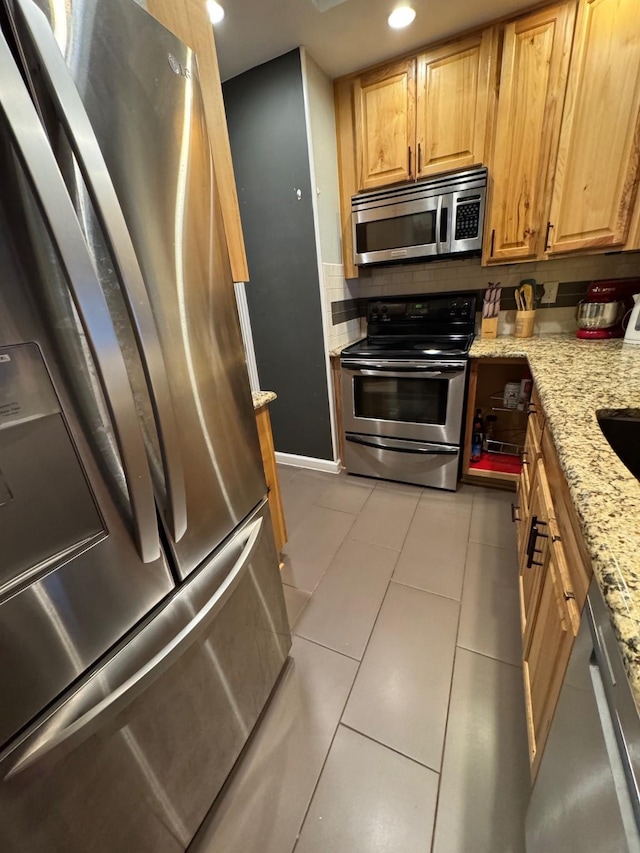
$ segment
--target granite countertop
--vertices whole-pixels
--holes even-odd
[[[568,334],[553,334],[526,339],[502,338],[474,341],[470,353],[472,357],[527,357],[582,529],[595,574],[607,603],[636,701],[640,708],[640,484],[614,453],[601,431],[596,416],[599,408],[640,408],[640,347],[616,341],[580,341]]]
[[[259,390],[261,391],[253,391],[252,395],[254,411],[276,400],[278,395],[272,391]]]

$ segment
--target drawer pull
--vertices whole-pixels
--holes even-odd
[[[541,565],[543,564],[534,560],[534,553],[543,553],[536,548],[537,541],[538,537],[543,538],[548,538],[548,535],[540,531],[539,526],[547,527],[547,523],[539,519],[535,514],[532,518],[531,525],[527,547],[527,560],[526,567],[530,568],[534,565]]]

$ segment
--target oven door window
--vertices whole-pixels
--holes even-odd
[[[429,378],[380,377],[356,376],[353,384],[354,402],[354,413],[356,417],[369,419],[424,424],[445,425],[446,417],[449,380]]]
[[[436,209],[428,211],[367,222],[356,223],[356,234],[357,250],[360,254],[432,244],[436,243]]]

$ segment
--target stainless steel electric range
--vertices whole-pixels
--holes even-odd
[[[447,293],[373,300],[367,306],[368,336],[347,348],[341,353],[343,411],[345,435],[345,467],[351,473],[455,491],[459,475],[463,416],[469,350],[474,336],[476,297],[475,293]]]

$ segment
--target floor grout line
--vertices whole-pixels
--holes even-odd
[[[297,637],[313,644],[321,648],[331,651],[359,664],[361,663],[361,658],[358,658],[336,649],[330,646],[328,646],[302,634],[295,633],[292,628],[292,631],[295,635]]]
[[[431,840],[429,848],[430,853],[434,853],[437,825],[439,814],[440,800],[448,734],[450,718],[453,682],[458,652],[458,641],[462,611],[462,600],[464,593],[464,582],[466,577],[467,565],[467,560],[469,552],[471,519],[470,516],[470,521],[464,560],[461,593],[460,606],[458,610],[458,616],[453,659],[449,687],[449,692],[442,748],[441,767],[438,777],[438,782],[434,812],[434,817]],[[473,514],[473,508],[475,504],[476,492],[474,492],[472,499],[472,508],[471,517]]]
[[[357,729],[351,725],[341,721],[338,727],[342,726],[347,729],[388,750],[437,775],[440,775],[440,770],[437,770],[425,763],[411,756],[368,734]]]
[[[396,578],[392,576],[389,582],[418,591],[454,602],[461,606],[461,599],[457,599],[452,596],[448,596],[434,591],[415,586],[406,582],[397,580]]]
[[[483,652],[468,647],[458,643],[456,643],[456,648],[478,655],[489,660],[491,660],[497,663],[501,663],[514,668],[522,672],[522,666],[493,656]]]

